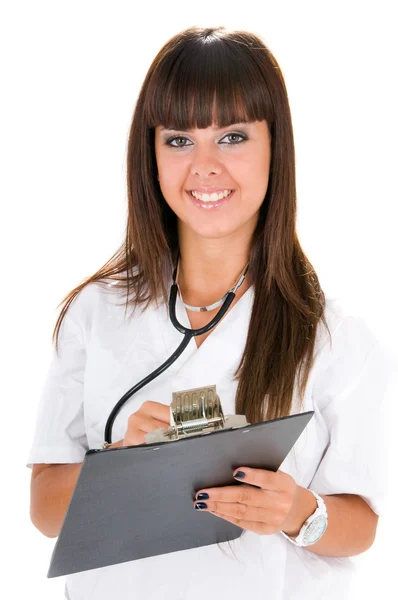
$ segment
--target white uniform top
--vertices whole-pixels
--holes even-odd
[[[145,312],[138,308],[130,322],[124,319],[124,297],[109,283],[105,290],[97,283],[90,283],[80,293],[68,309],[60,330],[60,358],[53,352],[38,408],[34,439],[28,457],[27,466],[37,463],[66,463],[83,462],[87,450],[101,448],[107,419],[113,407],[126,391],[165,361],[182,342],[182,336],[169,321],[167,306],[152,307]],[[317,334],[315,360],[306,389],[303,411],[315,411],[313,417],[280,468],[294,478],[297,484],[323,494],[359,494],[378,515],[383,511],[384,476],[383,415],[382,403],[390,369],[382,346],[361,317],[346,315],[337,300],[326,299],[326,317],[332,336],[332,350],[325,327],[320,322]],[[264,535],[245,530],[239,539],[230,542],[234,555],[227,544],[205,546],[66,575],[65,595],[72,600],[104,600],[115,599],[160,600],[168,598],[190,600],[240,600],[247,597],[267,598],[271,600],[349,598],[349,585],[355,564],[350,558],[320,556],[293,544],[281,534]],[[179,358],[164,372],[127,401],[114,420],[112,442],[124,438],[129,415],[138,410],[146,399],[170,405],[173,391],[215,384],[225,414],[234,414],[237,382],[231,380],[244,349],[255,290],[251,286],[198,348],[193,338]],[[187,310],[177,294],[176,315],[182,324],[190,328]],[[296,389],[291,414],[299,412]]]

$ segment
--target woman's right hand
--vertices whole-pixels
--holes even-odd
[[[145,434],[159,428],[167,430],[170,425],[170,406],[155,401],[147,400],[142,405],[138,411],[130,415],[128,420],[128,424],[123,441],[123,446],[139,445],[145,443]]]

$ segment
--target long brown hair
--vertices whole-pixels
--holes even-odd
[[[104,279],[117,281],[114,286],[125,291],[126,305],[147,307],[154,302],[168,302],[168,287],[178,246],[177,219],[162,195],[158,181],[154,144],[154,130],[157,125],[183,130],[210,127],[216,118],[216,125],[221,128],[237,122],[266,120],[271,138],[271,159],[268,186],[260,211],[258,222],[252,237],[249,262],[254,291],[254,300],[245,349],[234,377],[238,382],[236,397],[236,414],[245,414],[248,422],[253,423],[289,415],[292,407],[295,378],[299,374],[299,396],[302,402],[313,358],[317,328],[320,319],[328,330],[324,312],[325,297],[314,269],[301,248],[296,231],[296,203],[295,154],[292,123],[287,93],[281,70],[275,58],[259,37],[248,31],[227,31],[225,27],[200,28],[191,26],[169,39],[157,54],[150,66],[140,91],[134,112],[129,135],[127,161],[128,217],[124,242],[110,260],[93,275],[87,278],[66,296],[53,333],[57,348],[59,329],[67,308],[82,288],[92,281],[105,284]]]

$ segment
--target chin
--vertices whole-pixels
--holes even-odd
[[[240,228],[238,227],[231,227],[225,226],[228,224],[208,224],[203,227],[198,227],[198,222],[192,225],[188,225],[189,229],[196,235],[203,238],[210,239],[217,239],[230,236]]]

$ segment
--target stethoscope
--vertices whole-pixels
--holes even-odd
[[[245,268],[234,287],[227,293],[220,309],[211,321],[203,327],[198,329],[193,329],[187,328],[180,324],[176,316],[176,302],[178,290],[178,285],[176,279],[179,255],[178,253],[176,265],[173,272],[173,283],[170,290],[169,301],[169,313],[170,319],[174,327],[179,331],[184,334],[183,340],[171,356],[155,370],[127,391],[114,407],[108,418],[105,428],[103,449],[112,443],[112,430],[113,424],[118,413],[122,407],[129,398],[162,373],[174,363],[188,345],[191,339],[194,337],[208,332],[219,323],[229,308],[235,297],[237,289],[242,285],[249,265],[249,262]]]

